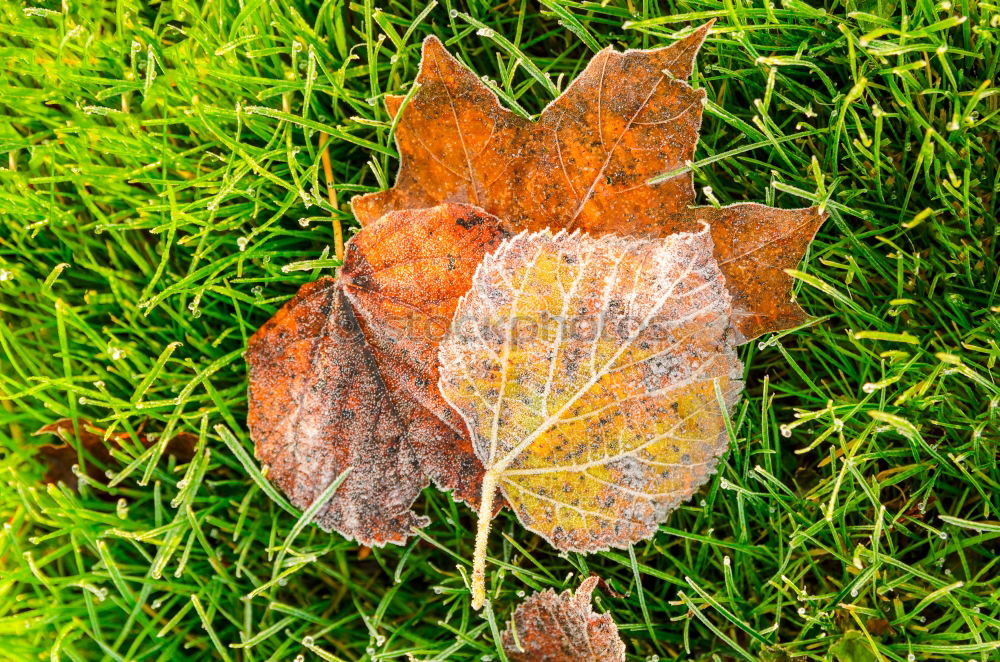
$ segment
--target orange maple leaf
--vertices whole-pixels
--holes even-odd
[[[709,22],[674,44],[660,49],[618,52],[609,47],[596,54],[587,67],[533,122],[510,112],[474,73],[449,54],[435,36],[426,38],[416,89],[399,118],[395,135],[400,161],[396,184],[389,190],[353,198],[352,209],[363,224],[391,210],[428,207],[447,201],[474,204],[510,223],[513,229],[579,229],[597,234],[610,232],[638,236],[663,236],[684,231],[698,231],[700,220],[710,221],[717,258],[733,294],[735,325],[746,340],[804,322],[806,314],[789,298],[792,278],[784,272],[798,263],[826,215],[816,208],[781,210],[754,204],[739,204],[721,208],[695,207],[693,176],[686,164],[693,160],[706,94],[687,83],[697,53],[712,26]],[[387,97],[385,102],[392,116],[399,112],[404,97]]]

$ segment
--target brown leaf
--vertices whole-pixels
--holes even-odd
[[[400,117],[395,135],[401,163],[394,188],[354,198],[351,205],[359,221],[367,224],[390,210],[427,207],[446,201],[475,204],[509,222],[514,229],[581,229],[588,232],[656,236],[698,230],[700,220],[712,221],[718,260],[742,311],[735,324],[747,339],[804,322],[804,314],[788,297],[792,280],[782,270],[796,265],[825,216],[816,209],[778,210],[758,205],[723,208],[694,208],[693,176],[684,167],[693,159],[706,95],[685,82],[711,22],[669,47],[645,51],[631,50],[621,53],[609,47],[596,54],[582,74],[532,122],[507,111],[478,77],[449,54],[435,37],[426,38],[417,84],[421,85]],[[392,116],[400,110],[401,97],[387,97],[386,104]],[[663,174],[685,171],[664,179]]]
[[[550,589],[532,595],[516,609],[511,626],[502,634],[502,643],[505,654],[511,662],[625,662],[625,646],[610,615],[594,613],[591,603],[592,593],[600,579],[593,576],[584,580],[574,595],[568,590],[558,595]]]
[[[62,483],[77,491],[79,480],[72,467],[79,464],[78,444],[84,449],[85,473],[95,482],[106,484],[108,480],[104,470],[119,467],[119,462],[111,455],[109,445],[116,446],[131,439],[127,433],[112,434],[105,442],[106,430],[97,426],[89,420],[80,418],[76,419],[78,433],[74,430],[73,419],[63,418],[48,424],[36,431],[34,436],[50,434],[60,438],[62,443],[39,446],[36,451],[48,468],[42,479],[44,483]],[[193,456],[198,438],[190,433],[182,432],[173,436],[167,444],[165,453],[175,456],[180,463],[188,462]],[[154,443],[147,435],[139,434],[137,439],[146,447]]]
[[[891,636],[895,635],[895,630],[892,626],[890,621],[884,618],[877,617],[873,617],[868,619],[865,625],[865,629],[871,634],[875,636],[883,636],[887,635]]]
[[[428,479],[476,507],[483,468],[473,454],[462,420],[448,408],[438,390],[437,346],[484,253],[496,247],[505,233],[500,220],[467,205],[448,204],[430,209],[391,213],[362,229],[346,245],[345,262],[336,279],[326,278],[306,285],[250,338],[246,355],[250,370],[248,421],[259,458],[270,466],[269,477],[303,510],[348,466],[353,471],[315,518],[320,525],[370,546],[404,542],[414,528],[427,523],[409,509]]]
[[[734,350],[736,334],[731,324],[731,299],[714,255],[709,232],[676,234],[659,240],[544,232],[518,234],[485,259],[457,310],[454,324],[440,347],[440,391],[467,423],[476,454],[486,468],[473,574],[473,606],[482,605],[485,550],[492,496],[498,488],[523,525],[560,549],[588,552],[626,545],[650,537],[669,512],[706,481],[729,442],[716,388],[730,407],[741,391],[742,367]]]

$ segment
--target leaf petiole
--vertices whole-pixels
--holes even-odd
[[[491,526],[493,511],[493,504],[496,492],[499,473],[491,470],[484,474],[482,486],[481,504],[478,515],[477,531],[473,559],[472,590],[472,609],[479,610],[485,602],[485,568],[488,537]]]

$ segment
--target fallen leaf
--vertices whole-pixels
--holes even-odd
[[[427,524],[410,507],[428,480],[477,508],[483,468],[474,455],[463,422],[445,403],[438,390],[437,349],[460,297],[468,288],[477,263],[506,236],[501,221],[468,205],[446,204],[430,209],[391,213],[365,227],[346,244],[344,264],[336,279],[326,278],[305,285],[249,341],[246,356],[249,366],[249,425],[258,457],[269,466],[269,476],[300,508],[306,509],[346,467],[353,471],[315,518],[319,525],[370,546],[404,542],[414,528]]]
[[[865,628],[869,633],[875,636],[884,636],[886,635],[893,636],[896,632],[890,621],[884,618],[877,617],[873,617],[866,620]]]
[[[55,435],[63,442],[58,444],[47,444],[37,447],[36,452],[47,467],[42,482],[54,484],[61,482],[74,490],[78,490],[79,479],[78,475],[80,456],[76,446],[82,446],[85,462],[84,473],[95,482],[106,485],[108,481],[105,471],[121,465],[112,455],[109,446],[119,446],[130,441],[130,436],[126,433],[113,434],[105,441],[106,431],[87,419],[77,418],[75,428],[73,419],[63,418],[52,422],[37,430],[34,435]],[[175,456],[180,463],[188,462],[193,456],[198,437],[189,433],[182,432],[175,435],[167,442],[166,453]],[[154,442],[148,435],[140,433],[137,440],[147,448]]]
[[[551,588],[532,595],[516,608],[512,623],[502,635],[502,645],[507,658],[513,662],[625,662],[625,646],[610,615],[594,613],[591,602],[593,590],[601,579],[592,575],[584,580],[574,595],[569,590],[557,595]]]
[[[618,52],[608,47],[595,55],[585,70],[533,122],[509,112],[478,76],[449,54],[435,37],[427,37],[416,85],[420,85],[399,117],[395,136],[401,164],[392,189],[353,198],[352,209],[364,225],[392,210],[428,207],[443,202],[472,203],[509,222],[514,229],[580,229],[595,234],[610,233],[657,237],[698,229],[700,219],[711,222],[716,256],[734,297],[734,325],[747,339],[802,323],[807,316],[789,297],[793,280],[784,270],[796,266],[825,217],[817,208],[781,210],[750,203],[720,208],[695,207],[693,176],[687,165],[694,157],[706,93],[687,84],[697,53],[711,26],[709,22],[667,48]],[[402,97],[386,97],[387,108],[392,116],[400,111]]]
[[[657,239],[626,238],[609,235],[595,238],[579,233],[520,233],[483,260],[440,348],[440,388],[445,398],[466,421],[476,455],[486,467],[473,571],[473,606],[482,606],[486,543],[494,494],[498,488],[523,525],[560,549],[587,552],[619,547],[650,537],[668,513],[705,481],[728,444],[725,420],[715,389],[719,387],[728,407],[740,393],[742,368],[734,350],[737,334],[731,324],[731,298],[713,252],[711,235],[705,230]]]

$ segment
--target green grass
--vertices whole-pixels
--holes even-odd
[[[0,7],[0,152],[0,503],[0,656],[15,660],[337,659],[498,660],[494,640],[523,594],[547,587],[573,587],[594,571],[627,597],[598,599],[619,625],[632,660],[997,660],[1000,655],[1000,372],[1000,244],[998,240],[1000,12],[997,2],[853,0],[831,3],[584,1],[425,3],[400,0],[313,3],[256,0],[158,3],[39,0],[37,9],[4,0]],[[504,514],[493,531],[487,618],[470,610],[465,578],[473,543],[474,514],[430,489],[418,505],[433,521],[410,545],[360,553],[355,544],[300,523],[258,474],[246,428],[245,339],[303,283],[333,271],[331,213],[352,231],[348,197],[388,185],[397,162],[381,95],[405,91],[415,72],[422,37],[435,33],[524,113],[536,114],[603,45],[654,47],[709,17],[718,19],[692,79],[709,93],[695,179],[704,202],[760,201],[787,207],[823,204],[831,215],[799,270],[796,291],[814,322],[743,348],[748,388],[733,420],[735,440],[718,476],[668,520],[654,539],[628,550],[588,556],[558,554]],[[203,450],[188,466],[131,444],[112,471],[114,488],[88,483],[80,494],[41,484],[35,429],[60,417],[86,417],[122,433],[195,433]],[[329,133],[339,210],[327,203],[318,148],[319,130]]]

